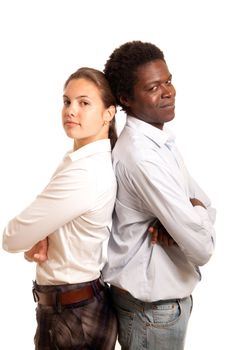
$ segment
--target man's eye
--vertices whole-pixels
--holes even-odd
[[[166,85],[171,85],[172,84],[172,80],[170,79],[166,81]]]
[[[149,88],[151,89],[148,90],[152,91],[156,91],[158,88],[158,86],[156,85],[153,86]]]

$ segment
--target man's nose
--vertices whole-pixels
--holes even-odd
[[[161,86],[162,96],[165,97],[171,97],[173,92],[173,90],[174,90],[172,85],[161,84],[160,88]]]

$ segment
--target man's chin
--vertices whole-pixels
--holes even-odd
[[[164,123],[170,122],[171,121],[175,118],[175,114],[171,114],[173,115],[169,115],[164,118]]]

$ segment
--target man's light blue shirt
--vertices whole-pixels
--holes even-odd
[[[211,207],[209,199],[189,174],[175,145],[174,138],[168,133],[133,117],[128,116],[126,124],[113,151],[113,163],[118,185],[118,191],[113,219],[112,232],[108,247],[108,262],[103,271],[105,281],[128,291],[135,297],[144,301],[153,301],[185,297],[191,294],[200,277],[199,266],[204,265],[209,259],[213,253],[215,236],[213,225],[215,218],[215,210]],[[166,247],[157,244],[152,246],[150,235],[147,231],[148,227],[157,217],[178,245]],[[192,205],[189,198],[198,198],[207,208]]]

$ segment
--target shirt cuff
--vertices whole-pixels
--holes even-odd
[[[207,209],[199,205],[195,205],[197,206],[194,206],[195,211],[197,212],[200,217],[206,220],[207,218],[209,221],[209,217]]]

